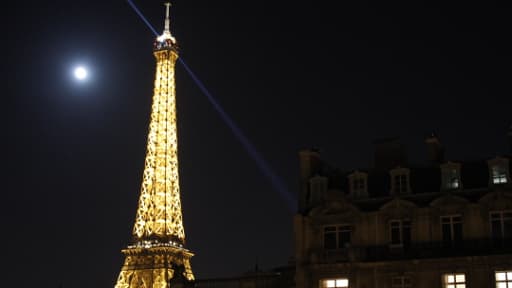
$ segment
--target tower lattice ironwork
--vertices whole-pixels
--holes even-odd
[[[133,232],[133,243],[121,251],[126,257],[117,281],[115,288],[167,288],[176,286],[183,287],[183,283],[192,283],[194,278],[190,263],[193,254],[185,248],[185,237],[182,216],[179,184],[178,165],[177,119],[176,114],[175,79],[174,75],[176,61],[178,57],[178,47],[175,39],[170,32],[169,8],[170,4],[166,3],[166,15],[164,32],[154,41],[154,55],[156,59],[156,73],[147,147],[141,192]],[[172,283],[181,283],[176,285]]]

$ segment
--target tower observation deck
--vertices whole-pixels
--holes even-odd
[[[178,166],[178,151],[175,82],[175,65],[178,58],[178,47],[175,39],[170,32],[170,25],[169,12],[170,3],[166,3],[166,14],[164,32],[155,39],[153,53],[156,59],[156,69],[146,155],[140,196],[132,236],[132,243],[122,251],[125,256],[125,260],[117,281],[115,288],[154,288],[185,287],[193,282],[194,278],[190,263],[193,253],[185,248],[185,236],[182,218]]]

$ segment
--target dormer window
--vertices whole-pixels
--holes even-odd
[[[509,160],[505,158],[502,158],[498,157],[488,161],[490,179],[490,183],[496,185],[508,183],[510,182],[509,169]]]
[[[399,174],[394,176],[393,177],[393,190],[395,194],[399,194],[406,193],[408,189],[407,190],[408,184],[408,175],[404,174]]]
[[[363,172],[356,171],[348,176],[349,182],[349,186],[350,194],[355,197],[365,197],[368,195],[367,184],[367,174]]]
[[[391,179],[391,188],[392,194],[396,195],[410,193],[410,183],[409,179],[410,170],[406,168],[396,168],[390,171]]]
[[[441,166],[442,182],[441,186],[442,185],[441,189],[444,190],[448,190],[457,189],[461,188],[462,185],[460,173],[460,165],[461,164],[457,163],[447,162],[449,163],[442,164]]]
[[[492,180],[493,184],[500,184],[507,183],[507,176],[505,171],[506,170],[501,167],[497,166],[493,166],[491,169],[492,173]]]

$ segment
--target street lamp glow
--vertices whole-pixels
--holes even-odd
[[[74,75],[76,79],[81,80],[85,80],[87,78],[88,74],[87,70],[83,67],[81,66],[74,68]]]

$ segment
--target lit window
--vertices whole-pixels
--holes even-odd
[[[497,166],[493,166],[491,170],[492,172],[492,183],[495,184],[502,184],[507,183],[507,177],[505,169],[504,170],[501,166],[495,165]]]
[[[347,225],[341,225],[337,226],[330,226],[324,227],[324,249],[335,249],[346,248],[351,242],[351,226]]]
[[[442,182],[442,189],[457,189],[461,187],[460,172],[460,164],[456,163],[449,162],[442,165],[441,164]]]
[[[497,271],[495,272],[496,288],[512,288],[512,270],[508,271]]]
[[[394,220],[390,221],[390,235],[391,245],[394,246],[407,246],[410,244],[411,240],[411,222],[408,220]]]
[[[495,211],[490,213],[490,218],[491,238],[495,240],[512,239],[512,211]]]
[[[510,181],[509,174],[509,159],[505,158],[498,157],[487,161],[489,162],[488,163],[490,179],[490,183],[496,185],[508,183]]]
[[[443,288],[466,288],[466,283],[465,274],[463,273],[459,273],[455,274],[444,274],[443,277]]]
[[[325,279],[321,280],[321,288],[345,288],[349,287],[349,280],[346,278],[340,278],[336,279]]]
[[[459,187],[460,183],[459,179],[454,177],[452,177],[449,181],[447,185],[449,187],[447,188],[455,189]]]
[[[462,217],[459,215],[454,215],[450,216],[441,216],[442,235],[444,243],[450,245],[462,241]]]
[[[392,288],[411,288],[412,286],[410,277],[400,276],[398,277],[393,277],[392,280]]]

